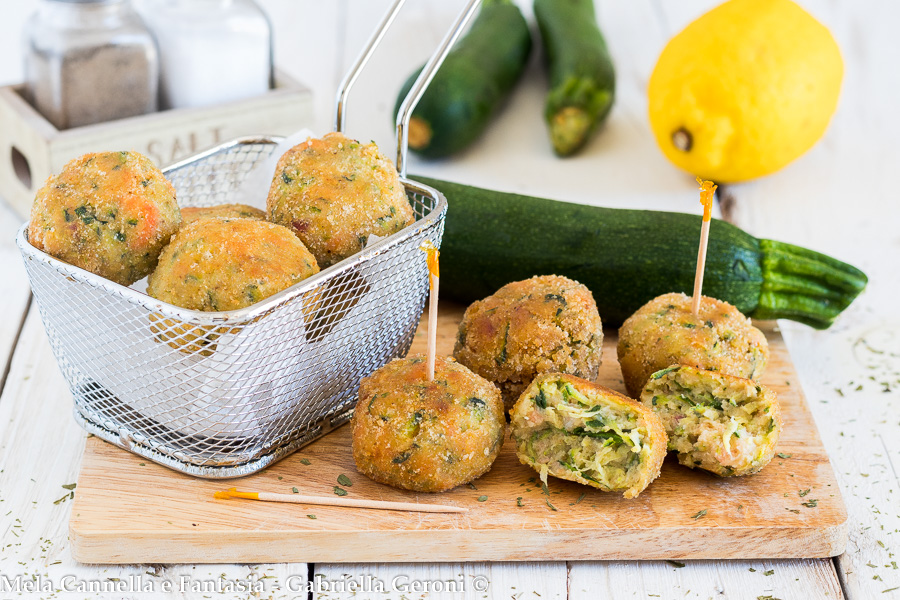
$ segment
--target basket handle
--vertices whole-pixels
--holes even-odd
[[[377,46],[394,20],[400,9],[406,0],[395,0],[392,4],[350,69],[346,74],[339,85],[337,94],[334,127],[335,132],[342,132],[346,125],[345,107],[350,89],[369,60]]]
[[[405,177],[407,168],[406,161],[408,146],[408,127],[411,114],[452,47],[475,12],[481,0],[469,0],[457,18],[437,49],[428,60],[400,107],[396,118],[397,150],[396,167],[401,177]],[[385,16],[353,65],[340,84],[336,102],[335,131],[342,131],[345,125],[345,106],[349,90],[395,18],[405,0],[395,0]]]

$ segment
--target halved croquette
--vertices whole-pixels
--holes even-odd
[[[773,391],[748,379],[686,366],[673,366],[652,375],[641,395],[642,404],[653,409],[661,418],[669,438],[668,449],[677,452],[680,463],[691,468],[700,468],[724,477],[746,475],[758,472],[772,459],[782,427],[779,404]]]
[[[654,412],[640,403],[614,391],[571,375],[548,373],[535,378],[516,403],[511,412],[512,435],[517,445],[517,453],[521,462],[534,468],[545,483],[548,475],[588,485],[602,490],[623,492],[626,498],[635,498],[658,476],[666,451],[666,435],[662,424]]]

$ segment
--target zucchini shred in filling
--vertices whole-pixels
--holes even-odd
[[[724,477],[753,474],[763,468],[774,457],[775,448],[782,426],[779,406],[773,391],[750,380],[725,374],[684,366],[674,366],[653,374],[643,390],[640,400],[660,416],[669,437],[668,450],[677,451],[680,464],[693,468],[700,468]]]
[[[626,498],[636,497],[659,473],[665,453],[665,432],[657,416],[639,403],[616,392],[571,375],[549,373],[537,377],[521,396],[511,412],[512,434],[520,461],[536,470],[545,484],[549,475],[591,486],[606,491],[623,491]]]

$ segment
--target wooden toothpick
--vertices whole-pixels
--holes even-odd
[[[361,508],[416,512],[443,513],[458,513],[467,512],[468,508],[431,504],[425,504],[354,499],[336,496],[332,497],[310,496],[294,494],[285,494],[266,492],[239,491],[235,488],[231,488],[225,491],[218,491],[213,494],[216,499],[229,499],[238,498],[270,502]]]
[[[437,316],[439,281],[439,251],[430,240],[425,240],[420,247],[427,255],[427,261],[429,273],[429,299],[427,345],[427,378],[429,382],[434,381],[436,346]]]
[[[697,181],[700,185],[701,197],[700,201],[703,206],[703,215],[700,241],[695,278],[692,302],[692,311],[694,315],[699,315],[699,311],[702,294],[702,288],[707,250],[713,200],[715,191],[717,187],[713,182],[703,180],[698,177]]]

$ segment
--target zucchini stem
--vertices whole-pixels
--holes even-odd
[[[592,127],[592,118],[583,110],[577,107],[568,106],[563,108],[552,117],[550,123],[550,134],[553,147],[558,156],[567,156],[578,150],[585,142]]]
[[[789,318],[819,329],[827,329],[835,319],[866,287],[868,280],[865,274],[855,267],[823,254],[786,243],[760,239],[761,262],[763,281],[758,306],[750,316],[759,319]]]

